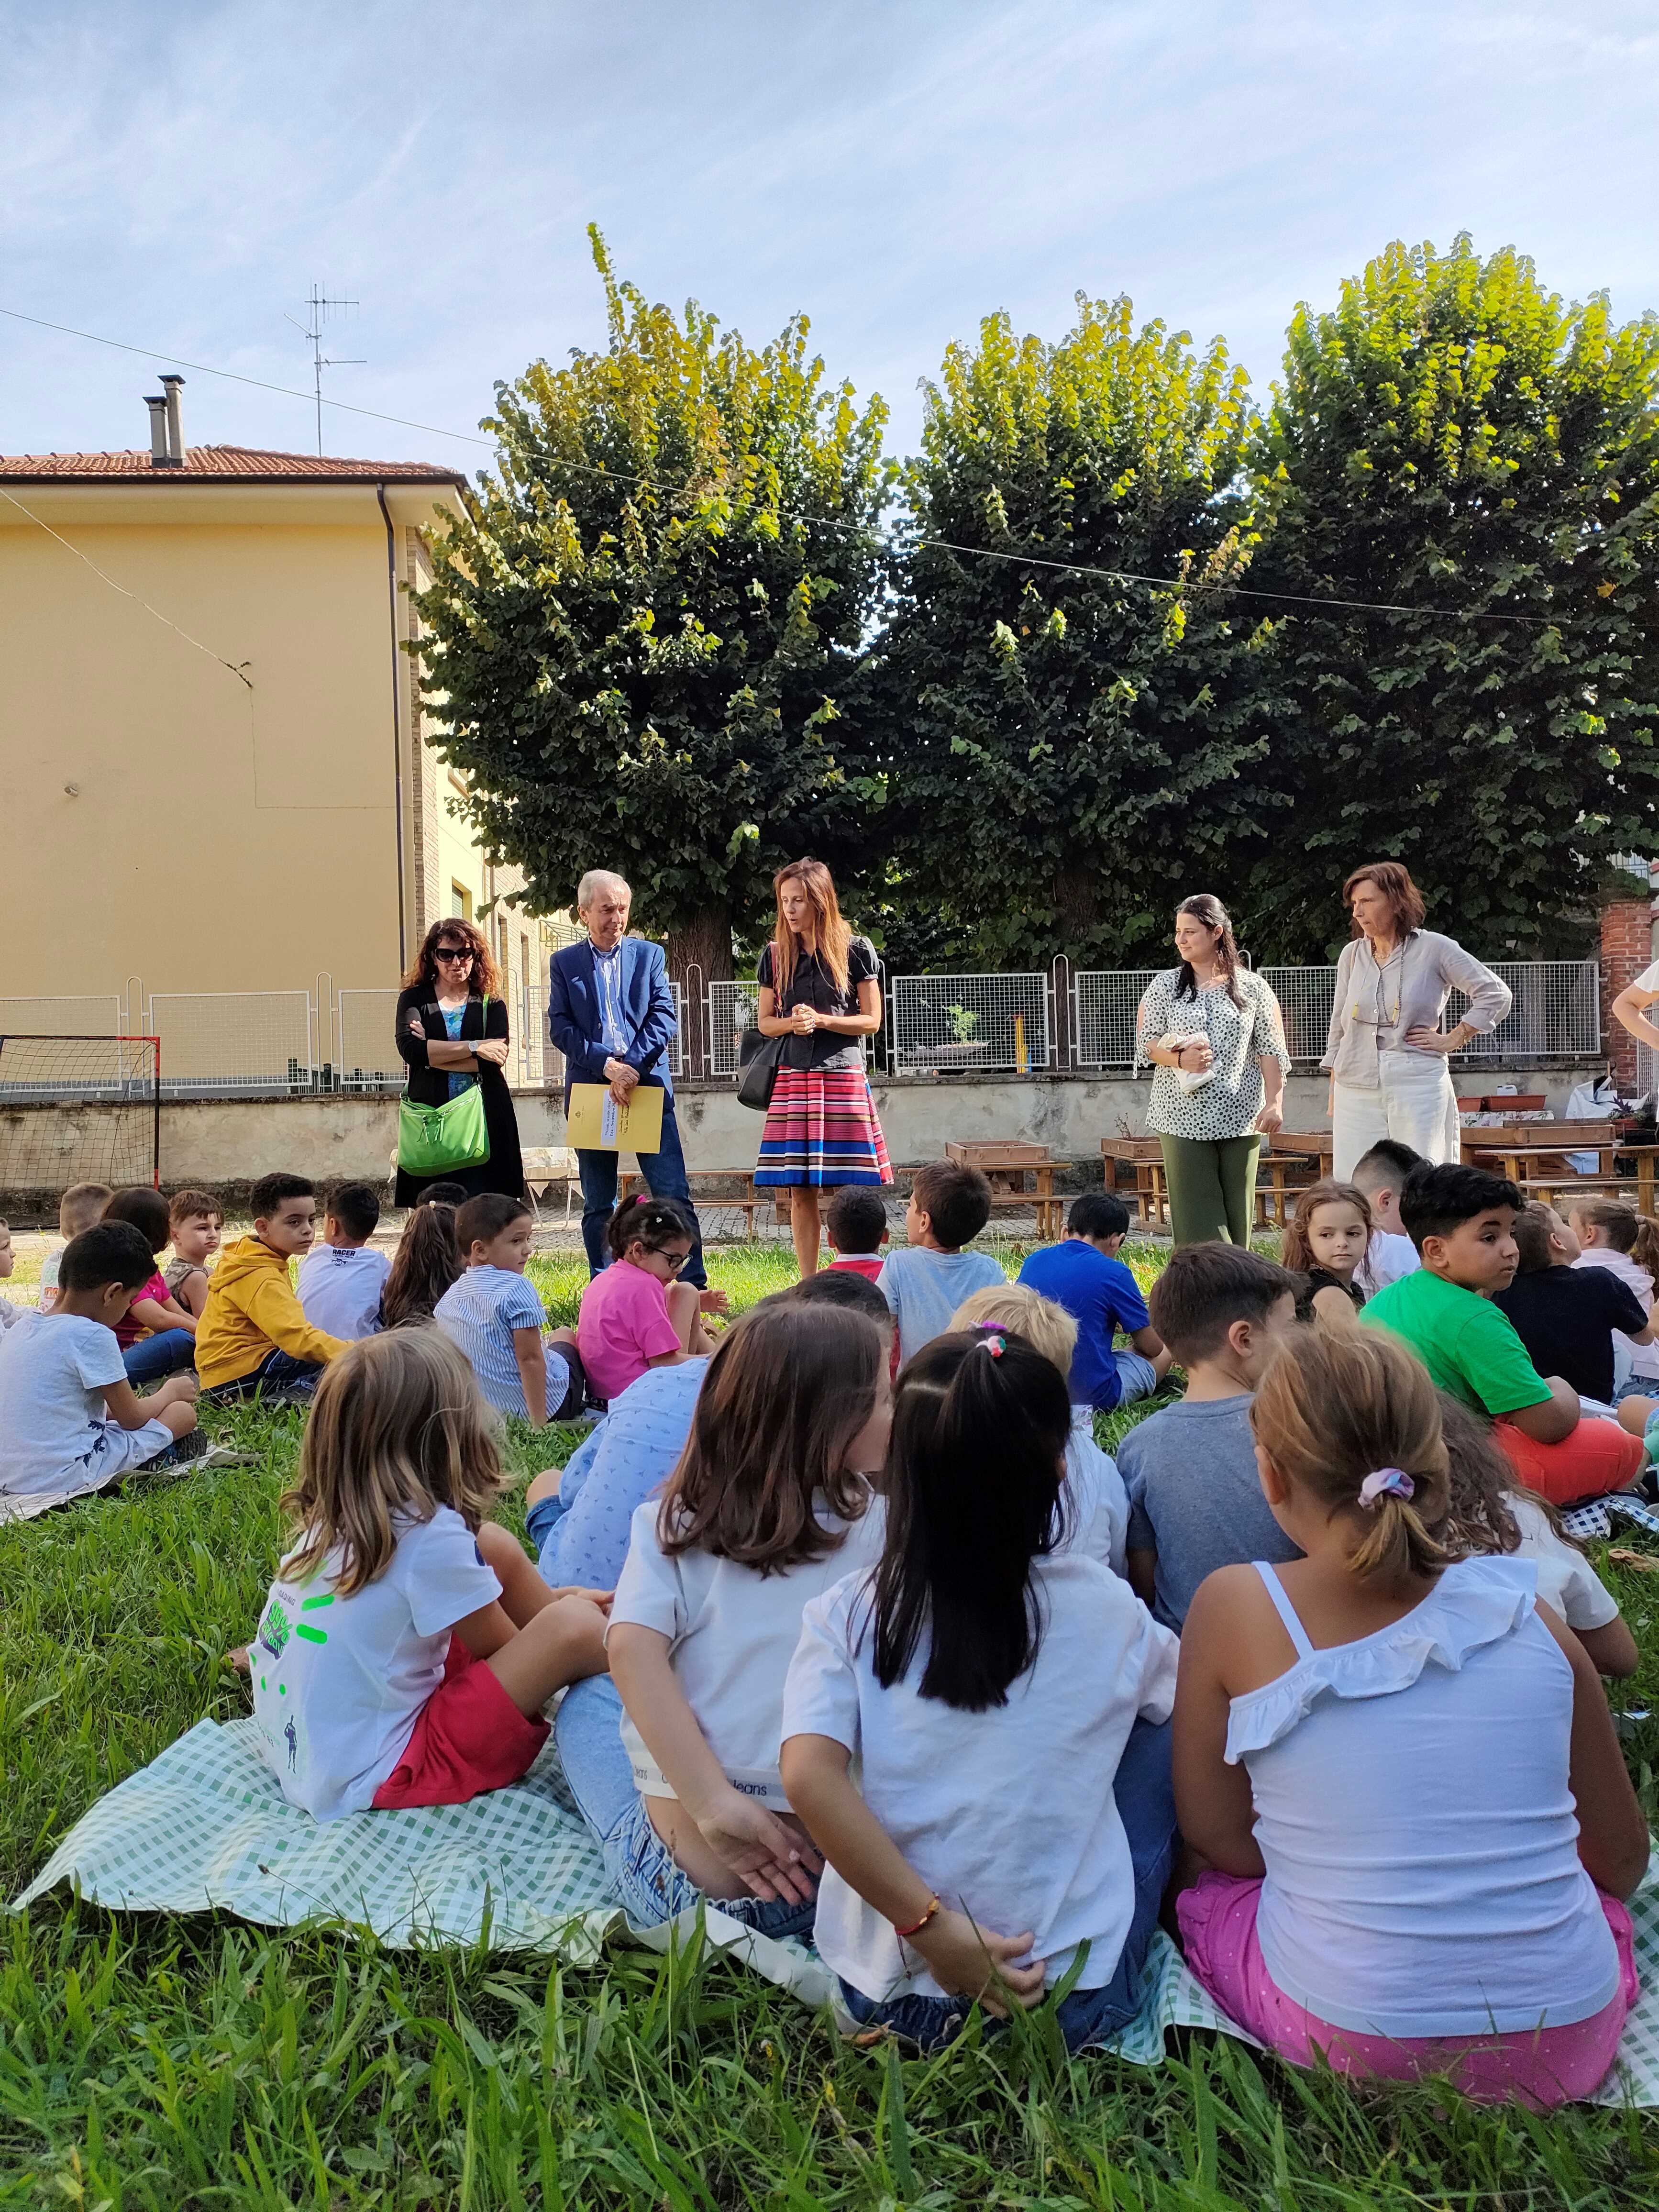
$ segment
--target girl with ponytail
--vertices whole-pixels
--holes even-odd
[[[1063,1543],[1071,1406],[1060,1370],[1017,1333],[991,1322],[934,1340],[902,1370],[884,1485],[887,1523],[878,1565],[844,1577],[808,1605],[785,1691],[781,1769],[786,1791],[824,1860],[814,1939],[854,2016],[930,2049],[955,2037],[976,1997],[993,2015],[1042,2002],[1044,1989],[1066,1978],[1057,2022],[1070,2048],[1110,2035],[1130,2017],[1175,1845],[1167,1749],[1177,1644],[1107,1565]]]
[[[1251,1413],[1262,1493],[1301,1559],[1222,1568],[1203,1583],[1185,1621],[1175,1723],[1175,1783],[1182,1835],[1207,1869],[1176,1905],[1188,1964],[1228,2014],[1284,2059],[1379,2079],[1447,2074],[1467,2096],[1550,2106],[1590,2094],[1611,2065],[1636,1984],[1626,1898],[1645,1871],[1649,1840],[1593,1662],[1556,1613],[1537,1597],[1535,1562],[1520,1556],[1454,1557],[1444,1545],[1449,1468],[1439,1401],[1428,1373],[1409,1350],[1379,1330],[1295,1330],[1259,1387]]]

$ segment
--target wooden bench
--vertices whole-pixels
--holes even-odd
[[[1065,1200],[1052,1189],[1056,1163],[1047,1146],[1025,1140],[950,1140],[945,1145],[946,1158],[956,1164],[979,1168],[991,1183],[993,1210],[1032,1210],[1036,1212],[1038,1235],[1046,1239],[1058,1239],[1062,1231]],[[1024,1182],[1027,1173],[1033,1176],[1035,1188],[1028,1190]]]
[[[755,1242],[755,1211],[785,1196],[786,1193],[756,1189],[753,1170],[700,1170],[687,1173],[693,1199],[700,1212],[705,1208],[743,1212],[745,1221],[744,1241]],[[638,1170],[621,1172],[618,1180],[618,1202],[628,1197],[644,1180]],[[714,1194],[705,1188],[713,1182],[736,1182],[742,1186],[743,1195],[732,1197]],[[781,1224],[787,1220],[787,1208],[778,1205],[775,1211]]]

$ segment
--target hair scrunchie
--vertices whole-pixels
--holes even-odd
[[[1403,1501],[1408,1501],[1414,1496],[1415,1484],[1411,1475],[1398,1468],[1389,1467],[1375,1471],[1365,1477],[1359,1492],[1358,1503],[1365,1510],[1375,1510],[1383,1497],[1389,1495],[1397,1496]]]

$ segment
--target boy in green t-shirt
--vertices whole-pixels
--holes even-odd
[[[1581,1418],[1578,1395],[1563,1377],[1540,1376],[1510,1320],[1491,1300],[1511,1284],[1519,1260],[1512,1227],[1526,1200],[1515,1183],[1469,1165],[1426,1164],[1411,1170],[1400,1197],[1400,1217],[1423,1262],[1419,1270],[1384,1287],[1365,1305],[1360,1319],[1398,1334],[1420,1358],[1438,1387],[1495,1421],[1495,1437],[1522,1480],[1559,1505],[1635,1486],[1645,1462],[1642,1441],[1610,1420]]]

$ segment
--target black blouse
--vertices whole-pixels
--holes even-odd
[[[817,952],[798,954],[787,991],[778,991],[774,982],[774,948],[769,942],[763,950],[757,967],[757,985],[775,992],[775,1014],[781,1018],[803,1002],[824,1015],[849,1016],[860,1012],[859,995],[861,981],[878,979],[878,965],[874,950],[868,939],[854,936],[848,945],[847,989],[840,990]],[[828,1032],[787,1038],[781,1064],[797,1068],[841,1069],[863,1066],[863,1040]]]
[[[1310,1322],[1314,1319],[1313,1298],[1322,1288],[1332,1287],[1340,1291],[1349,1298],[1357,1312],[1367,1303],[1364,1294],[1353,1282],[1345,1284],[1328,1270],[1315,1265],[1301,1279],[1306,1287],[1298,1295],[1297,1307],[1297,1319]]]

